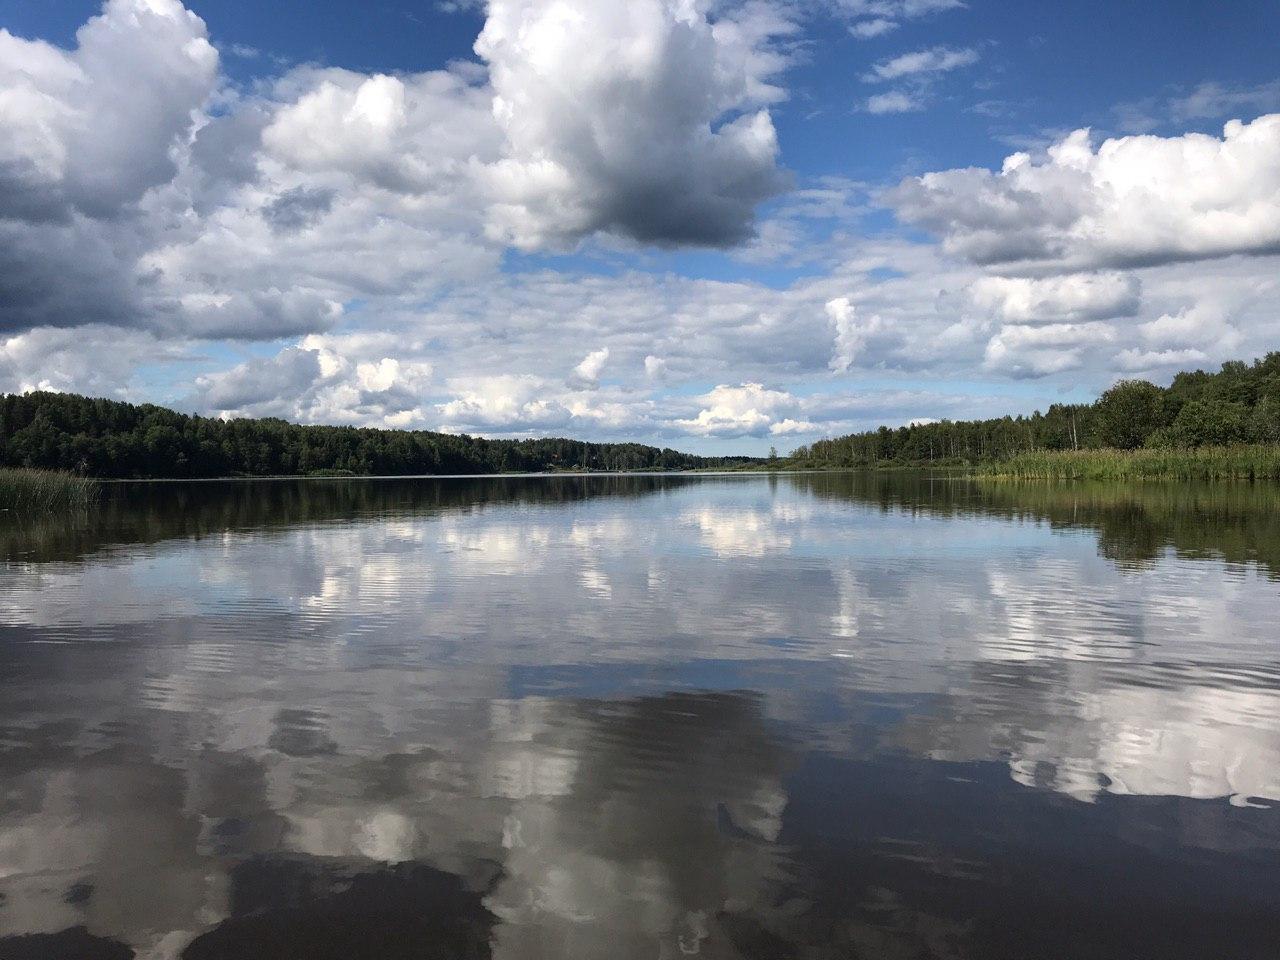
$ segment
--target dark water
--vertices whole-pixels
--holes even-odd
[[[989,486],[882,475],[725,478],[592,478],[170,485],[123,488],[94,517],[23,525],[0,521],[0,958],[267,960],[802,958],[1280,958],[1280,488]]]

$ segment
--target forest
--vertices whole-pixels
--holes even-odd
[[[303,426],[276,419],[223,419],[186,415],[150,403],[141,405],[69,394],[34,392],[0,397],[0,466],[53,470],[106,479],[151,478],[204,478],[237,476],[475,474],[552,471],[680,470],[737,467],[753,463],[752,458],[709,458],[632,443],[593,443],[564,439],[495,440],[435,432],[328,426]]]
[[[1091,404],[1054,404],[1045,412],[975,421],[941,421],[875,430],[812,443],[784,458],[704,457],[633,443],[593,443],[560,438],[497,440],[435,432],[292,424],[280,419],[221,419],[182,414],[159,406],[44,392],[0,396],[0,467],[37,468],[102,478],[205,478],[227,476],[478,474],[553,471],[613,471],[737,469],[761,466],[828,469],[900,464],[990,464],[1038,453],[1099,450],[1179,450],[1247,444],[1280,445],[1280,351],[1252,362],[1228,361],[1217,372],[1180,372],[1167,388],[1142,380],[1121,380]]]
[[[889,463],[995,463],[1030,453],[1081,450],[1193,449],[1201,447],[1280,443],[1280,351],[1251,362],[1230,361],[1217,372],[1180,372],[1166,389],[1144,380],[1121,380],[1091,404],[1054,404],[1045,412],[975,421],[942,421],[871,431],[816,442],[793,452],[788,465],[799,467],[866,467]]]

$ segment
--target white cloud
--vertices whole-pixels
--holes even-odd
[[[1202,83],[1189,93],[1172,101],[1171,112],[1175,120],[1184,121],[1196,119],[1217,119],[1246,114],[1253,115],[1280,110],[1280,80],[1247,87],[1234,87],[1215,82]]]
[[[573,370],[574,379],[586,385],[596,385],[609,358],[609,349],[605,347],[588,354]]]
[[[641,398],[618,390],[576,390],[531,374],[516,375],[483,375],[451,379],[446,386],[454,398],[436,406],[434,416],[450,432],[475,432],[500,435],[524,435],[553,433],[596,436],[603,430],[613,437],[653,428],[650,405]]]
[[[816,432],[820,429],[818,425],[810,421],[787,418],[774,423],[770,427],[770,434],[774,436],[784,436],[800,434],[811,434]]]
[[[552,4],[530,0],[493,0],[475,50],[490,67],[494,114],[506,138],[505,158],[486,167],[487,186],[495,198],[490,210],[489,235],[524,249],[568,246],[593,233],[603,231],[649,244],[729,246],[750,237],[755,205],[781,189],[776,132],[765,106],[783,95],[770,81],[785,65],[769,41],[794,29],[790,21],[762,6],[749,6],[711,23],[700,5],[682,0],[642,0],[621,4],[587,0],[566,0]]]
[[[979,58],[978,52],[970,48],[957,49],[940,46],[908,53],[875,64],[870,72],[862,78],[868,82],[876,82],[920,75],[946,72],[976,63]]]
[[[76,49],[67,52],[43,42],[23,40],[0,28],[0,208],[0,330],[95,323],[134,322],[147,299],[146,279],[133,274],[134,259],[146,240],[136,207],[148,190],[171,180],[178,171],[175,155],[195,127],[196,113],[214,89],[219,61],[201,20],[173,0],[108,0],[100,15],[79,29]]]
[[[396,358],[385,357],[378,361],[361,363],[356,366],[356,378],[363,390],[376,393],[385,392],[395,385],[400,378],[401,372],[401,364]]]
[[[1137,277],[1117,272],[1101,272],[1034,279],[1018,277],[987,277],[975,282],[970,291],[974,304],[1005,322],[1018,324],[1080,320],[1100,320],[1137,314],[1141,302],[1141,284]]]
[[[1119,368],[1127,372],[1141,372],[1162,371],[1166,369],[1185,369],[1208,361],[1208,355],[1202,351],[1193,349],[1150,351],[1145,351],[1135,348],[1128,348],[1117,354],[1116,363]]]
[[[1229,321],[1221,310],[1208,303],[1202,303],[1173,313],[1165,313],[1153,320],[1141,324],[1138,329],[1143,340],[1149,345],[1166,348],[1214,347],[1220,350],[1232,350],[1238,347],[1242,339],[1240,332]]]
[[[517,0],[493,3],[478,48],[490,63],[396,76],[302,66],[244,92],[222,91],[216,116],[207,115],[217,79],[217,57],[201,21],[175,0],[109,0],[70,52],[0,32],[0,113],[7,135],[0,144],[0,330],[104,322],[150,327],[171,336],[271,339],[329,330],[350,301],[382,297],[408,301],[496,270],[506,241],[528,246],[571,244],[596,231],[660,245],[738,243],[751,235],[756,204],[781,187],[776,136],[766,108],[784,95],[771,81],[786,63],[775,42],[795,26],[765,5],[747,5],[711,19],[701,7],[669,0],[619,6],[588,0],[556,4]]]
[[[864,106],[865,111],[872,114],[879,115],[910,112],[922,110],[924,106],[923,100],[919,97],[902,90],[895,90],[874,95],[866,99]]]
[[[287,75],[276,85],[267,104],[271,120],[260,135],[264,159],[277,162],[296,174],[345,176],[398,193],[422,196],[465,190],[471,174],[469,163],[474,159],[496,158],[501,136],[489,116],[492,93],[462,69],[434,71],[398,77],[304,68]],[[335,185],[348,185],[350,180],[336,180]]]
[[[290,398],[312,386],[322,376],[317,352],[312,350],[288,349],[271,358],[250,360],[227,371],[198,378],[196,385],[208,407],[225,412],[242,411],[285,398]]]
[[[960,0],[829,0],[833,12],[854,21],[850,27],[851,34],[860,39],[868,39],[881,36],[897,28],[902,20],[915,19],[950,10],[961,9],[966,5]]]
[[[903,21],[914,19],[945,11],[963,8],[965,4],[959,0],[834,0],[835,11],[851,21],[848,28],[851,35],[860,40],[870,40],[888,35],[899,28]]]
[[[175,303],[185,320],[185,330],[201,338],[252,339],[296,336],[330,328],[341,318],[343,311],[341,304],[313,291],[272,289],[245,293],[211,293],[197,292],[182,294]]]
[[[859,320],[857,310],[847,297],[840,297],[827,301],[825,311],[834,331],[835,336],[834,349],[829,366],[835,373],[845,373],[855,363],[866,347],[869,339],[885,329],[885,324],[877,314],[865,320]]]
[[[884,35],[898,28],[899,24],[892,20],[881,18],[858,21],[849,28],[851,34],[860,39],[870,39]]]
[[[806,266],[800,278],[787,283],[685,278],[635,249],[635,243],[713,242],[666,229],[669,217],[724,238],[749,234],[760,182],[778,183],[771,119],[792,24],[765,4],[710,6],[653,0],[620,8],[589,1],[498,3],[491,68],[475,62],[422,73],[372,74],[308,66],[213,94],[202,25],[172,0],[112,0],[103,11],[114,33],[83,29],[76,51],[0,35],[0,195],[0,381],[9,389],[44,387],[173,402],[156,383],[190,382],[186,361],[204,375],[183,406],[316,422],[433,427],[508,435],[548,433],[685,442],[708,449],[758,449],[770,437],[816,435],[927,416],[967,416],[1052,400],[1061,386],[1101,387],[1128,368],[1168,373],[1173,358],[1251,356],[1273,347],[1279,333],[1280,257],[1273,256],[1277,200],[1274,120],[1229,127],[1227,137],[1122,138],[1095,148],[1084,133],[1062,138],[1046,156],[1014,156],[1002,172],[940,170],[888,194],[907,222],[937,231],[942,244],[866,232],[861,222],[877,185],[833,178],[812,180],[770,205],[755,239],[734,253],[744,261]],[[905,396],[893,379],[977,375],[997,384],[1011,377],[1046,377],[1044,393],[1011,400]],[[504,272],[504,221],[533,245],[583,245],[608,271],[557,265]],[[926,105],[943,56],[927,51],[886,70],[906,72],[880,89],[884,104]],[[205,340],[281,341],[274,356],[214,371]],[[116,80],[102,83],[116,99],[100,106],[83,78],[134,69],[156,81],[131,101]],[[845,3],[849,23],[897,22],[929,11],[903,3]],[[881,382],[861,396],[834,391],[832,374],[856,370]],[[753,126],[770,148],[751,156],[734,133]],[[98,158],[111,183],[96,182],[72,154]],[[163,363],[166,379],[137,385]],[[717,203],[714,215],[683,199]]]
[[[159,363],[187,360],[178,349],[160,343],[152,335],[142,332],[95,325],[72,330],[44,328],[0,338],[0,392],[24,392],[35,390],[88,393],[93,395],[125,397],[137,365],[144,362]]]
[[[739,386],[720,385],[698,399],[703,407],[694,418],[674,420],[674,425],[691,434],[706,436],[759,436],[769,433],[775,425],[787,421],[785,414],[799,408],[795,397],[783,391],[770,390],[758,383],[745,383]]]
[[[945,250],[982,264],[1063,269],[1146,265],[1240,254],[1265,254],[1280,251],[1280,115],[1269,115],[1248,123],[1228,122],[1221,139],[1192,132],[1179,137],[1136,136],[1107,140],[1094,150],[1087,131],[1079,130],[1054,145],[1040,161],[1025,153],[1009,156],[999,174],[983,169],[950,170],[908,179],[888,197],[902,219],[942,235]]]
[[[1114,341],[1116,333],[1107,323],[1095,322],[1074,324],[1064,323],[1038,326],[1016,325],[1004,326],[987,344],[984,361],[985,369],[1003,372],[1015,377],[1041,377],[1076,369],[1082,366],[1087,352]]]
[[[297,347],[286,347],[273,356],[252,359],[226,370],[197,377],[191,401],[201,408],[226,415],[247,416],[277,416],[300,422],[352,424],[387,427],[424,427],[434,421],[425,397],[432,384],[432,365],[413,357],[423,346],[381,334],[325,335],[305,336]],[[386,356],[387,351],[403,350],[400,357]]]
[[[830,0],[835,11],[850,16],[869,17],[867,16],[913,19],[944,11],[964,8],[965,4],[960,0]]]
[[[572,416],[566,407],[555,401],[543,399],[541,395],[548,385],[533,375],[498,375],[450,381],[449,387],[456,395],[455,399],[440,405],[439,410],[443,422],[450,430],[473,429],[491,429],[512,430],[561,427],[566,424]]]
[[[113,217],[151,187],[171,180],[177,170],[171,149],[193,128],[194,115],[214,89],[219,56],[208,40],[204,23],[175,0],[107,0],[100,16],[91,19],[77,33],[77,49],[66,52],[43,42],[20,39],[0,28],[0,125],[6,132],[0,140],[0,214],[36,220],[66,216],[69,209],[90,217]]]

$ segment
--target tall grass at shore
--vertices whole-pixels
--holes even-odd
[[[976,471],[979,475],[998,479],[1129,480],[1280,480],[1280,445],[1238,445],[1184,449],[1141,449],[1130,451],[1110,449],[1071,451],[1044,451],[1023,453],[999,462],[981,466]]]
[[[0,509],[19,514],[26,514],[83,508],[93,503],[99,494],[99,484],[94,480],[63,472],[16,468],[0,468]]]

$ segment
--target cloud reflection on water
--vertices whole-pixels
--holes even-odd
[[[1015,854],[1050,876],[1056,854],[1034,832],[1045,816],[1101,865],[1104,842],[1131,844],[1131,876],[1158,875],[1157,847],[1189,878],[1158,910],[1196,901],[1234,870],[1253,877],[1259,851],[1280,852],[1280,674],[1273,659],[1280,598],[1263,558],[1237,560],[1251,505],[1237,500],[1214,514],[1224,546],[1212,557],[1213,529],[1196,531],[1196,550],[1119,551],[1107,504],[1078,491],[1072,505],[959,486],[917,489],[803,478],[579,483],[578,495],[482,482],[471,493],[407,492],[403,484],[322,504],[281,489],[269,495],[288,508],[261,519],[223,490],[167,516],[153,501],[145,538],[121,512],[104,531],[6,532],[0,695],[0,934],[55,934],[79,926],[156,957],[218,957],[266,935],[255,917],[307,918],[320,908],[350,918],[381,897],[391,912],[383,960],[427,937],[502,958],[788,955],[776,951],[871,950],[879,955],[1004,956],[981,911],[947,899],[970,887],[1008,909],[1019,898],[996,866]],[[1237,935],[1280,908],[1278,884],[1259,880]],[[1136,542],[1176,540],[1182,513],[1162,503]],[[286,885],[275,900],[255,894],[267,877]],[[460,926],[429,919],[441,906],[466,919]]]

